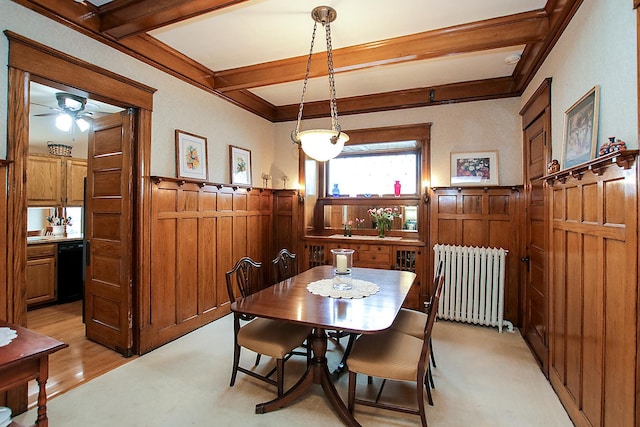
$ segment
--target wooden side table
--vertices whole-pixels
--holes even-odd
[[[48,420],[46,410],[46,384],[48,377],[48,359],[49,355],[68,346],[68,344],[30,330],[4,321],[0,321],[0,327],[9,327],[17,332],[17,337],[9,344],[0,348],[0,391],[5,391],[16,387],[33,379],[37,381],[39,388],[37,417],[36,421],[37,427],[48,427]]]

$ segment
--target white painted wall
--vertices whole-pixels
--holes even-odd
[[[368,128],[432,122],[431,135],[431,186],[435,187],[450,186],[450,152],[469,151],[494,150],[498,151],[499,185],[517,185],[522,183],[522,158],[521,125],[519,112],[519,98],[442,105],[389,112],[338,117],[343,130]],[[291,142],[290,133],[295,127],[295,122],[276,124],[275,158],[291,158],[297,151]],[[302,128],[307,129],[330,126],[328,119],[304,120]],[[297,164],[288,166],[284,173],[290,176],[297,176]]]
[[[273,138],[274,128],[272,124],[192,85],[187,84],[137,60],[44,17],[8,0],[0,0],[0,29],[7,29],[66,53],[157,89],[154,95],[154,108],[152,122],[151,175],[175,176],[175,145],[174,130],[179,129],[208,138],[209,180],[213,182],[230,182],[229,165],[229,145],[235,145],[252,150],[253,176],[253,185],[261,185],[260,171],[269,171],[273,162]],[[8,39],[0,35],[0,126],[0,158],[6,159],[6,140]]]
[[[632,7],[633,1],[585,0],[548,57],[520,99],[522,107],[545,78],[551,77],[552,119],[552,157],[561,160],[565,111],[596,85],[600,85],[600,95],[598,137],[598,146],[606,143],[609,136],[614,136],[626,142],[628,148],[638,148],[638,143],[636,14]]]

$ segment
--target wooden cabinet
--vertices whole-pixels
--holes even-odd
[[[425,273],[425,257],[422,245],[414,245],[398,244],[398,242],[391,242],[383,244],[379,242],[371,243],[353,238],[348,241],[329,241],[325,238],[307,238],[304,245],[303,262],[302,269],[312,268],[319,265],[332,264],[331,249],[347,248],[354,249],[353,262],[354,267],[401,270],[413,272],[417,274],[416,280],[403,305],[407,307],[422,310],[423,306],[420,302],[425,300],[430,290],[422,286],[430,281],[423,280]]]
[[[64,177],[62,170],[63,161],[61,157],[38,155],[29,155],[27,165],[27,200],[28,206],[40,206],[51,207],[60,205],[62,200],[62,181]]]
[[[49,302],[55,301],[56,277],[56,261],[57,245],[55,244],[46,244],[28,245],[27,250],[26,279],[26,298],[28,307]]]
[[[27,172],[27,192],[28,206],[41,206],[45,207],[66,206],[82,206],[84,198],[84,179],[87,169],[87,163],[86,159],[71,158],[55,156],[33,154],[28,157]]]
[[[87,159],[68,158],[65,160],[66,168],[66,187],[65,189],[66,199],[64,203],[65,206],[76,206],[78,207],[83,206],[85,193],[84,192],[84,179],[87,174]]]

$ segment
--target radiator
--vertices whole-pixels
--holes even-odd
[[[508,251],[501,248],[490,248],[442,245],[434,245],[435,258],[433,263],[436,267],[442,259],[445,279],[437,313],[438,318],[489,326],[497,327],[500,333],[505,326],[513,333],[513,324],[503,318],[504,310],[504,298],[505,264]]]

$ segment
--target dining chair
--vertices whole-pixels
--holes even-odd
[[[230,386],[234,385],[238,371],[276,386],[278,396],[282,396],[284,389],[284,365],[295,349],[301,346],[311,332],[311,328],[306,326],[278,320],[259,318],[246,314],[234,312],[234,358]],[[262,264],[253,260],[249,257],[244,257],[237,261],[234,267],[226,273],[226,284],[230,302],[246,297],[260,290],[260,269]],[[242,346],[257,353],[256,366],[260,361],[259,355],[270,356],[276,360],[276,367],[268,373],[263,375],[239,365],[241,350]],[[310,357],[308,350],[305,354],[309,363]],[[276,372],[276,380],[269,378]]]
[[[392,330],[408,334],[416,337],[422,339],[423,335],[424,327],[427,321],[429,313],[432,307],[434,307],[433,300],[434,293],[432,293],[431,298],[425,302],[425,312],[402,308],[398,314],[391,327]],[[440,260],[435,274],[436,279],[443,274],[444,262]],[[431,347],[430,358],[432,364],[434,368],[437,367],[433,349],[432,342],[430,342]],[[430,371],[429,373],[429,381],[432,388],[436,388]],[[437,284],[434,280],[434,291]],[[435,309],[437,312],[437,307]]]
[[[403,333],[392,330],[388,330],[377,334],[364,334],[357,340],[347,361],[349,371],[348,392],[348,410],[353,414],[356,403],[366,406],[377,407],[383,409],[419,415],[423,427],[427,426],[424,401],[424,387],[429,392],[426,382],[426,376],[430,368],[429,361],[430,347],[429,343],[437,310],[430,310],[423,332],[422,339]],[[401,406],[397,404],[380,402],[380,397],[387,379],[399,381],[415,381],[418,408]],[[357,377],[357,373],[384,379],[375,400],[367,400],[356,398],[355,394]],[[437,278],[437,284],[434,291],[433,303],[437,305],[441,293],[444,276],[440,274]]]
[[[288,249],[284,248],[279,251],[279,253],[273,261],[272,259],[273,275],[273,282],[276,283],[287,279],[297,274],[298,272],[297,254],[291,253]]]

